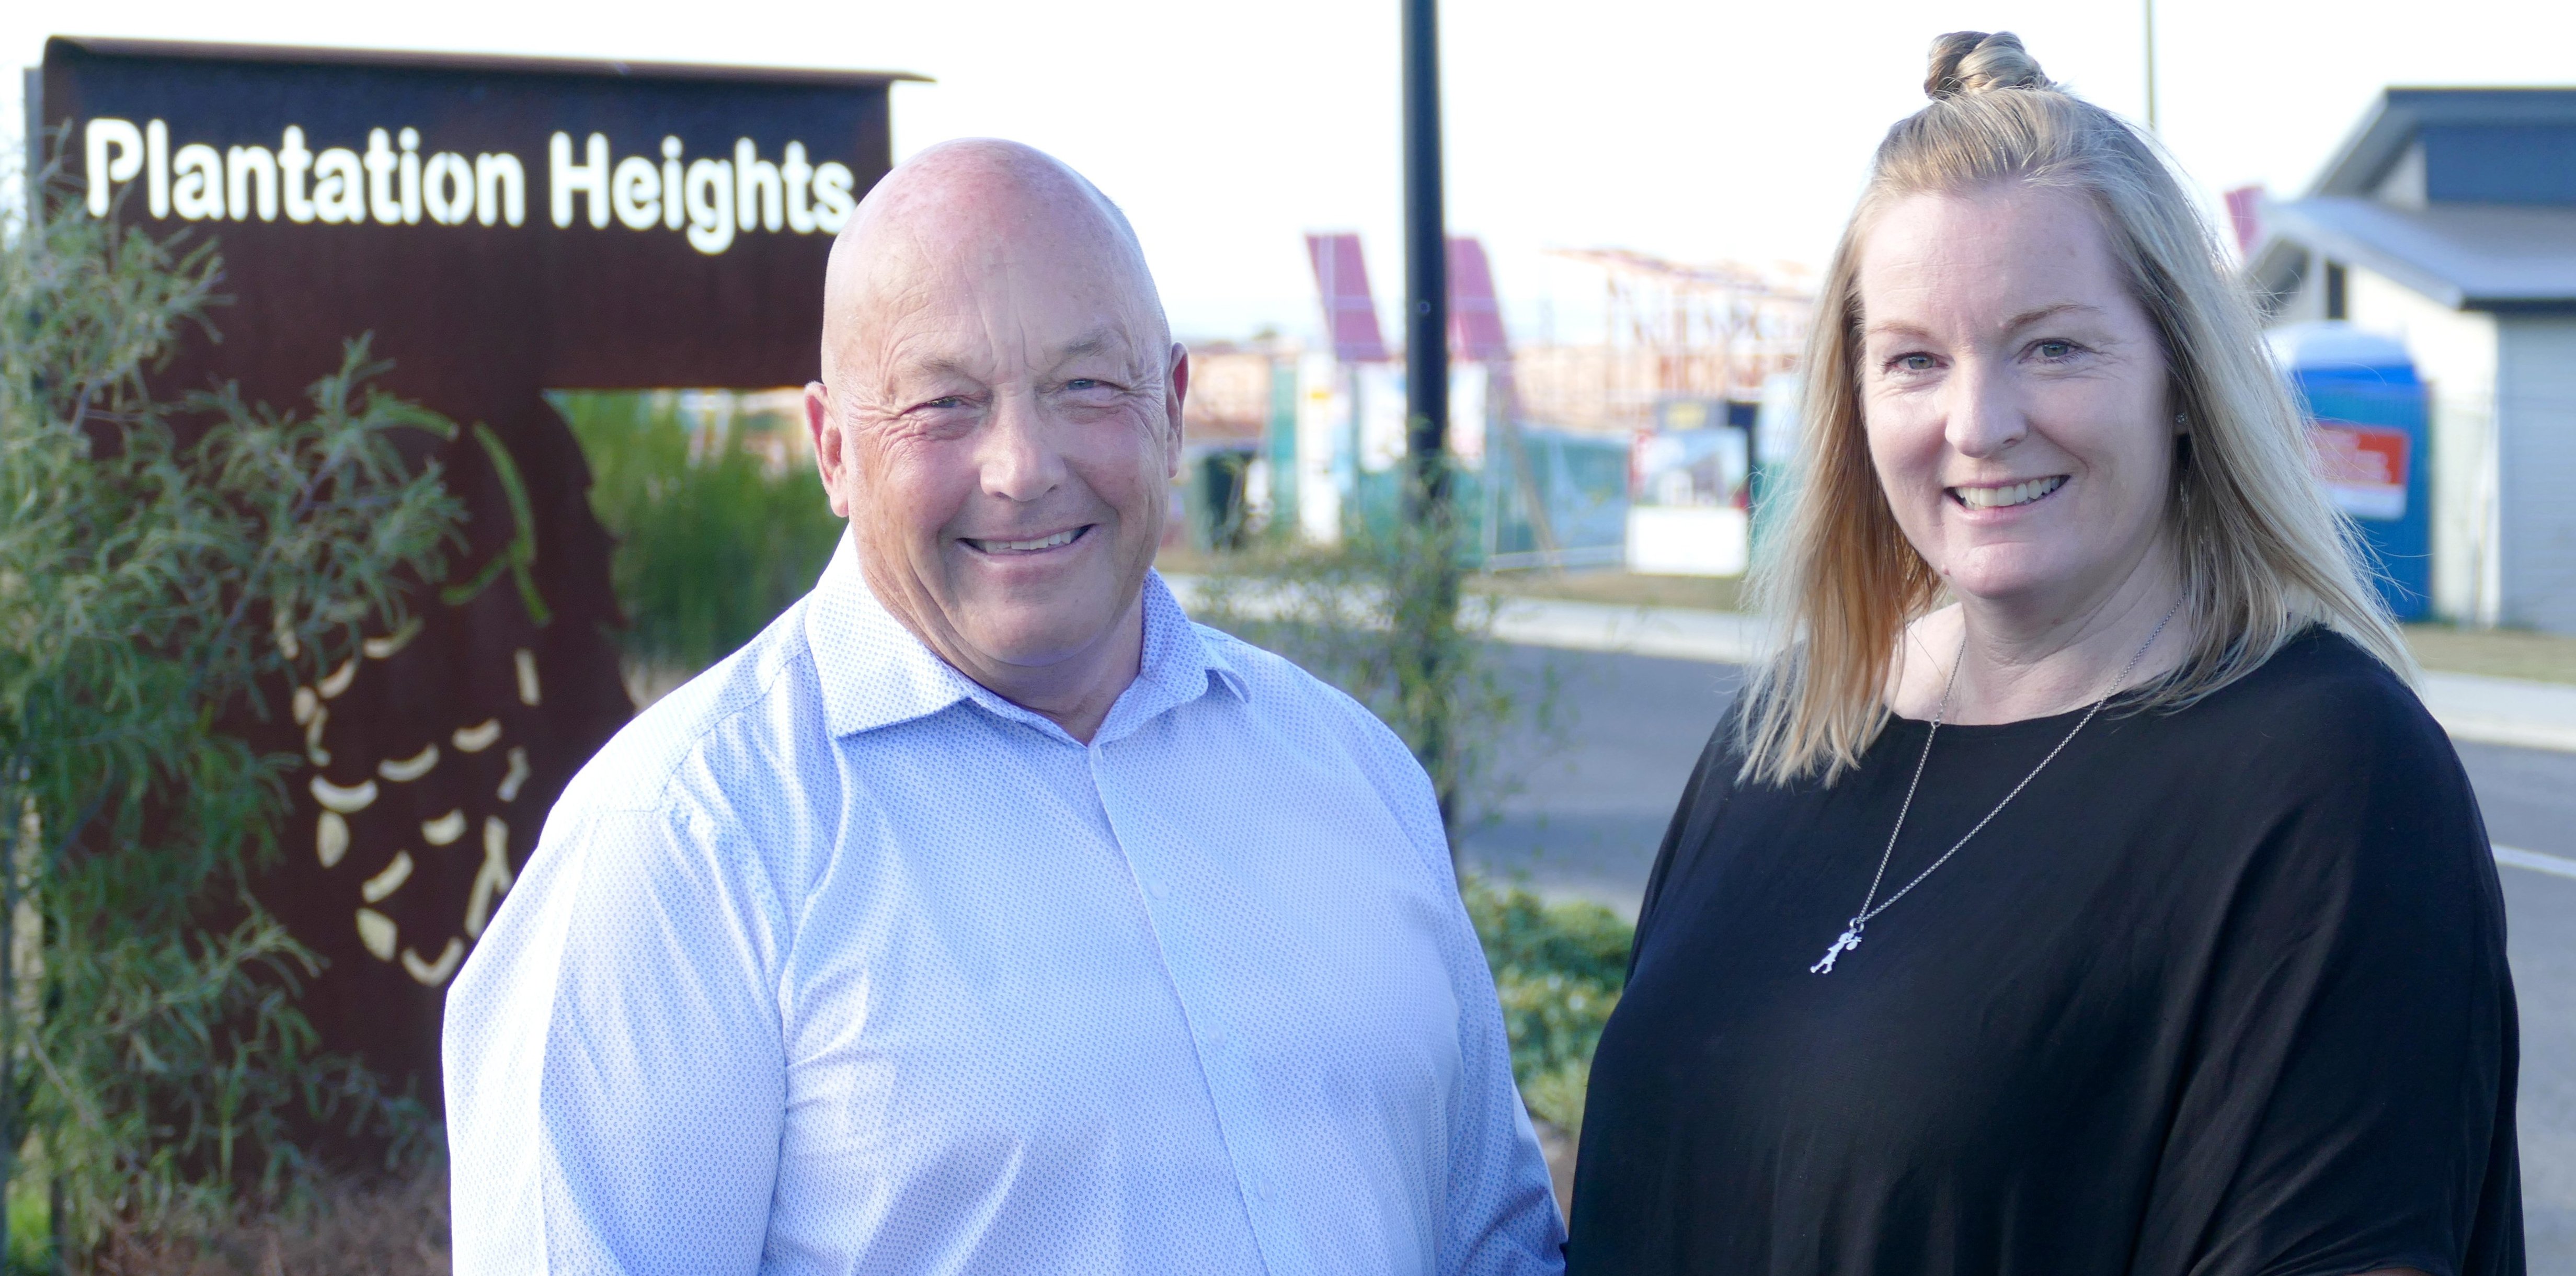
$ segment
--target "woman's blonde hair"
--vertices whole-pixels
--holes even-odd
[[[1779,650],[1755,678],[1737,728],[1743,778],[1780,785],[1821,772],[1827,783],[1855,764],[1886,722],[1889,678],[1906,627],[1943,601],[1944,582],[1904,537],[1879,483],[1864,434],[1859,393],[1859,255],[1877,216],[1896,201],[1923,193],[1952,194],[2000,183],[2081,192],[2097,209],[2118,268],[2160,336],[2171,380],[2170,403],[2186,419],[2165,514],[2186,596],[2182,617],[2193,646],[2181,667],[2137,698],[2134,708],[2178,709],[2254,670],[2310,624],[2330,624],[2401,674],[2414,668],[2401,638],[2366,580],[2362,552],[2314,477],[2302,416],[2262,343],[2251,300],[2231,278],[2214,235],[2155,148],[2122,120],[2052,84],[2012,33],[1959,32],[1935,41],[1925,87],[1931,103],[1889,130],[1827,274],[1808,351],[1799,475],[1782,545],[1756,572],[1756,592],[1779,623]]]

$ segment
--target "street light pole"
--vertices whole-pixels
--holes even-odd
[[[1447,281],[1438,66],[1437,0],[1404,0],[1402,37],[1407,290],[1406,310],[1408,413],[1408,451],[1414,474],[1410,513],[1417,521],[1445,515],[1449,489],[1445,463],[1448,419]]]
[[[2145,120],[2150,133],[2159,133],[2157,88],[2155,17],[2155,0],[2144,0],[2145,94]]]
[[[1460,768],[1457,740],[1457,682],[1463,669],[1458,627],[1461,574],[1447,454],[1449,410],[1447,248],[1443,197],[1437,21],[1437,0],[1402,0],[1402,35],[1406,250],[1407,476],[1398,570],[1389,582],[1390,617],[1397,645],[1391,655],[1405,737],[1432,779],[1444,826],[1457,818]]]

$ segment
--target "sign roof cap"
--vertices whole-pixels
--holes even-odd
[[[897,82],[933,83],[932,78],[911,72],[650,62],[592,59],[297,46],[212,43],[100,37],[55,36],[48,39],[48,62],[58,44],[96,57],[164,59],[371,67],[485,74],[583,76],[618,79],[755,83],[825,87],[882,87]]]

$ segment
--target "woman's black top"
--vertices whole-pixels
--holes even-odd
[[[2446,736],[2401,682],[2344,638],[2313,630],[2242,679],[2179,713],[2104,713],[1952,860],[1874,922],[1828,974],[1809,972],[1861,905],[1925,741],[1926,723],[1897,719],[1837,783],[1773,787],[1736,781],[1739,756],[1722,727],[1687,788],[1647,888],[1626,992],[1599,1043],[1581,1136],[1568,1251],[1573,1272],[2071,1276],[2345,1275],[2402,1266],[2439,1276],[2523,1272],[2514,1106],[2518,1042],[2499,884],[2473,794]],[[2075,716],[1940,729],[1881,894],[1905,884],[1990,810],[2078,720]]]

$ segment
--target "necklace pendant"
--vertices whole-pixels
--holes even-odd
[[[1860,930],[1856,927],[1845,930],[1827,950],[1820,961],[1810,967],[1810,972],[1814,974],[1826,974],[1832,972],[1841,953],[1858,948],[1861,942]]]

